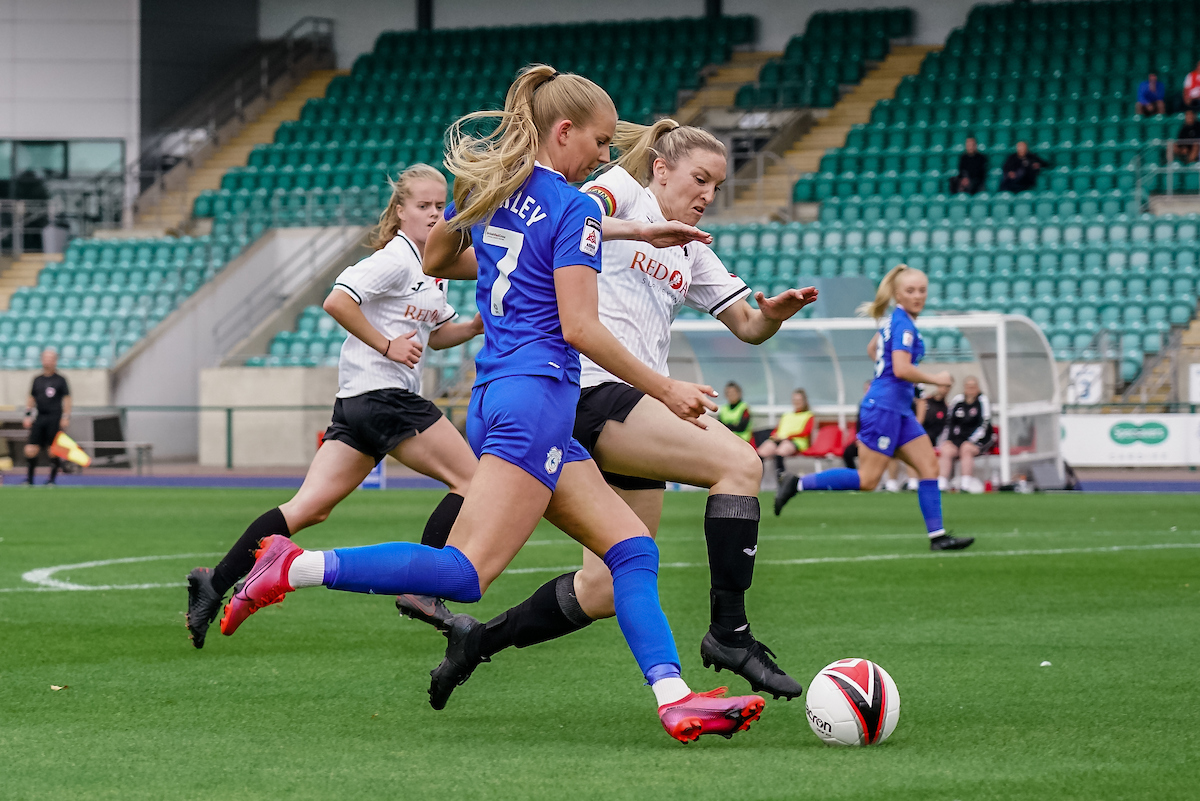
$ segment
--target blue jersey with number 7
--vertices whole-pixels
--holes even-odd
[[[563,338],[554,283],[554,271],[563,266],[584,265],[601,272],[601,224],[595,202],[569,184],[562,174],[537,164],[527,182],[500,206],[488,223],[472,226],[471,233],[478,265],[477,302],[484,325],[484,344],[476,358],[476,387],[506,375],[544,375],[579,383],[580,370],[579,355]],[[453,202],[444,210],[447,221],[454,218],[455,208]]]
[[[863,401],[874,400],[877,407],[896,412],[912,412],[915,385],[894,375],[893,368],[893,352],[900,349],[910,354],[912,365],[917,365],[925,353],[923,341],[914,321],[907,311],[897,306],[879,329],[880,339],[876,356],[875,376]]]

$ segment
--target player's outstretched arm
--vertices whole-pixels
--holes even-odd
[[[441,350],[459,345],[484,332],[481,314],[477,314],[469,322],[447,323],[432,331],[428,341],[430,347],[434,350]]]
[[[434,225],[426,242],[422,258],[422,268],[425,275],[446,279],[477,280],[478,268],[469,232],[451,230],[444,219],[439,219]]]
[[[778,332],[780,325],[817,299],[818,291],[813,286],[800,289],[794,288],[769,299],[761,291],[754,294],[759,309],[754,309],[746,300],[739,300],[716,317],[738,338],[750,344],[760,344]]]
[[[599,320],[597,274],[593,268],[585,265],[561,267],[555,270],[555,284],[560,320],[566,341],[605,370],[664,403],[677,416],[705,427],[697,418],[718,408],[711,398],[717,394],[711,387],[678,381],[659,374],[632,355]]]
[[[624,240],[634,240],[646,242],[656,248],[665,248],[685,245],[697,241],[707,245],[712,243],[712,236],[697,228],[678,221],[667,221],[660,223],[646,223],[605,216],[602,221],[602,236],[605,241]]]
[[[892,349],[892,372],[897,378],[914,383],[937,384],[946,384],[952,381],[949,372],[929,373],[912,364],[911,355],[906,351],[898,349]]]

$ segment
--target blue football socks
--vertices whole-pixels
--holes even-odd
[[[370,594],[392,595],[408,593],[430,595],[458,602],[473,603],[482,597],[476,569],[463,553],[452,546],[439,549],[408,542],[393,542],[370,546],[337,549],[325,552],[325,566],[324,585],[332,589]]]
[[[857,470],[846,468],[836,468],[813,474],[806,475],[801,478],[801,486],[803,490],[823,490],[844,491],[860,489],[860,480]]]
[[[612,574],[615,610],[619,626],[644,675],[651,684],[662,679],[680,676],[680,662],[672,632],[660,604],[657,583],[659,559],[659,552],[653,539],[647,536],[638,536],[619,542],[608,550],[603,559]]]
[[[937,479],[921,479],[918,485],[918,502],[927,527],[930,537],[940,536],[945,533],[942,516],[941,497]]]

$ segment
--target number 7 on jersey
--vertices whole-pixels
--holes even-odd
[[[493,316],[504,316],[503,298],[511,286],[510,276],[518,266],[518,259],[524,243],[524,234],[490,225],[485,228],[483,243],[502,248],[507,252],[497,263],[498,276],[492,286],[490,310]]]

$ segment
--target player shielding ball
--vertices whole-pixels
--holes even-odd
[[[279,601],[293,589],[323,585],[345,591],[381,594],[419,593],[474,603],[512,560],[543,516],[602,558],[613,578],[615,611],[623,634],[658,702],[660,721],[670,735],[685,742],[709,732],[728,736],[747,727],[762,712],[762,697],[722,698],[723,690],[695,695],[683,680],[674,641],[657,594],[658,550],[639,519],[606,484],[598,468],[572,436],[579,393],[580,351],[615,375],[659,399],[679,417],[696,418],[712,405],[710,388],[672,380],[653,371],[628,352],[600,321],[597,306],[597,274],[601,269],[601,225],[595,203],[567,182],[581,180],[607,159],[616,124],[616,109],[607,94],[593,82],[540,65],[526,68],[509,89],[503,112],[477,112],[452,126],[447,163],[455,174],[455,203],[431,233],[423,269],[439,277],[475,277],[486,332],[468,414],[468,439],[481,460],[445,549],[403,542],[328,551],[302,551],[283,536],[265,539],[251,574],[228,608],[221,628],[229,634],[255,610]],[[499,120],[492,133],[479,138],[466,129],[485,120]],[[474,254],[459,260],[468,242],[474,242]]]
[[[619,123],[615,145],[622,154],[618,163],[583,188],[603,212],[603,267],[598,284],[599,319],[625,347],[658,376],[666,377],[671,324],[684,305],[712,314],[742,340],[757,345],[776,333],[782,323],[815,299],[816,289],[791,290],[769,299],[757,293],[758,309],[746,302],[752,290],[728,270],[702,240],[711,238],[695,228],[726,176],[726,147],[708,132],[667,119],[648,127]],[[573,437],[592,454],[608,483],[636,513],[653,537],[659,528],[666,480],[710,488],[704,522],[711,575],[711,624],[699,647],[705,665],[733,671],[747,679],[754,691],[790,698],[800,695],[803,688],[773,661],[771,651],[751,634],[744,596],[751,584],[758,543],[762,465],[752,446],[725,427],[705,417],[692,423],[680,419],[659,401],[584,355]],[[477,665],[509,646],[524,647],[566,635],[614,614],[612,576],[601,559],[585,550],[582,569],[552,579],[522,603],[484,624],[465,614],[452,617],[445,660],[432,672],[431,703],[441,709],[455,687],[467,679]],[[680,234],[655,240],[646,227],[658,225]]]
[[[434,404],[420,396],[423,348],[442,349],[459,345],[483,331],[478,314],[471,322],[453,322],[456,313],[446,300],[445,283],[423,275],[420,259],[431,228],[441,216],[447,193],[445,177],[430,165],[419,164],[408,167],[394,184],[392,197],[371,240],[377,252],[342,272],[323,306],[349,333],[339,357],[339,386],[331,424],[296,496],[255,519],[215,569],[200,567],[188,574],[189,596],[187,624],[194,647],[201,648],[226,592],[251,570],[260,540],[273,535],[288,537],[327,518],[335,506],[360,485],[372,468],[388,454],[420,473],[446,483],[450,490],[429,518],[421,541],[439,547],[444,544],[475,470],[476,459],[459,432]]]
[[[932,550],[956,550],[970,546],[975,539],[952,537],[943,526],[938,476],[938,460],[931,441],[913,412],[915,383],[946,385],[952,380],[948,372],[930,374],[917,367],[924,354],[924,343],[914,321],[925,307],[929,282],[922,271],[898,264],[881,280],[874,301],[862,305],[859,312],[884,323],[868,345],[868,353],[875,362],[875,377],[861,403],[858,432],[858,469],[838,468],[800,477],[784,473],[775,500],[775,514],[799,491],[826,490],[874,490],[893,456],[898,457],[918,473],[918,502],[926,524]]]

